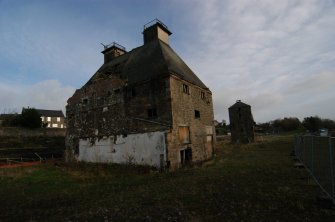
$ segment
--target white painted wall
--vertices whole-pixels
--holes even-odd
[[[121,135],[116,136],[116,139],[112,136],[101,139],[100,140],[96,139],[95,143],[92,145],[89,139],[85,140],[80,138],[79,145],[79,154],[78,159],[79,161],[96,162],[123,163],[132,163],[142,165],[149,165],[157,167],[160,167],[160,155],[162,154],[164,157],[164,161],[166,161],[165,150],[166,150],[165,139],[165,132],[149,132],[151,133],[135,134],[130,134],[125,137]]]

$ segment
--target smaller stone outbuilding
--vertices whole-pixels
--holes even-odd
[[[240,101],[242,100],[237,100],[235,104],[230,107],[229,108],[230,130],[231,128],[231,139],[232,143],[247,143],[254,142],[254,128],[255,124],[251,110],[251,106],[242,102]]]

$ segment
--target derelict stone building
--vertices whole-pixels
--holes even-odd
[[[237,100],[235,104],[230,107],[229,108],[230,130],[231,128],[231,141],[234,143],[245,143],[254,142],[254,126],[255,124],[251,110],[251,106],[242,102],[240,101],[242,100]]]
[[[212,93],[208,88],[193,72],[174,51],[169,44],[169,36],[172,34],[162,22],[155,20],[143,28],[144,44],[128,52],[120,45],[114,43],[104,48],[104,63],[85,85],[76,91],[72,97],[68,99],[66,110],[68,120],[66,140],[67,152],[67,160],[74,160],[96,162],[131,163],[149,165],[161,168],[177,169],[187,163],[203,161],[212,158],[214,150],[214,137]]]

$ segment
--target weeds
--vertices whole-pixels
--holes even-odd
[[[201,167],[186,168],[175,172],[159,173],[153,169],[145,166],[85,163],[56,163],[30,167],[28,171],[14,172],[0,172],[0,200],[2,204],[0,211],[0,221],[22,220],[27,221],[83,221],[101,220],[106,221],[319,221],[334,221],[335,213],[333,209],[321,208],[316,198],[322,194],[318,187],[307,184],[307,173],[302,169],[295,169],[290,154],[292,147],[292,136],[279,136],[277,137],[265,137],[262,142],[244,145],[233,145],[225,141],[218,144],[215,159],[206,163]],[[5,173],[11,177],[4,176]]]

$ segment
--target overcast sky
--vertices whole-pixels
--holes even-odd
[[[43,109],[64,109],[67,99],[90,78],[103,63],[102,44],[116,42],[126,47],[128,51],[143,44],[142,32],[144,24],[156,18],[165,23],[173,34],[170,37],[170,45],[207,86],[213,92],[215,119],[229,122],[228,109],[238,99],[250,105],[256,122],[264,122],[285,117],[296,117],[301,118],[317,115],[323,118],[335,119],[335,1],[331,0],[216,0],[145,0],[141,1],[131,0],[112,1],[108,0],[0,0],[0,113],[19,111],[28,106]]]

